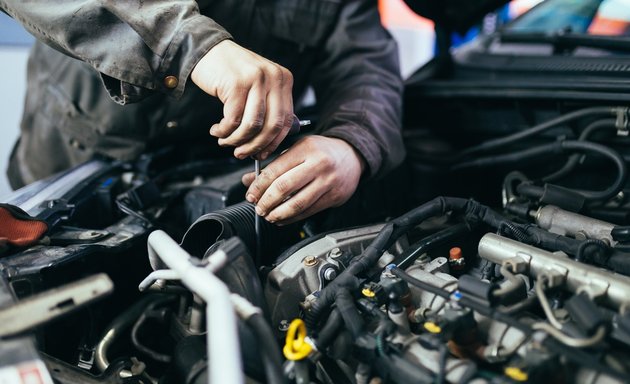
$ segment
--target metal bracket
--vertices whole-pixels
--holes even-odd
[[[629,129],[630,124],[630,120],[629,113],[630,109],[626,107],[618,107],[617,110],[617,114],[615,124],[617,131],[617,136],[628,136],[630,132]]]
[[[0,310],[0,338],[8,337],[21,333],[60,316],[70,312],[103,296],[107,295],[113,291],[113,281],[105,274],[97,274],[72,283],[31,296],[8,307]]]

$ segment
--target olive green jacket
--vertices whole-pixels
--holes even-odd
[[[35,44],[28,65],[28,86],[20,138],[13,151],[8,174],[14,188],[26,184],[87,160],[97,153],[126,161],[164,144],[202,138],[212,142],[207,129],[222,117],[222,105],[215,99],[205,94],[188,79],[199,58],[220,41],[230,39],[288,68],[295,75],[294,100],[298,100],[309,84],[313,86],[321,113],[317,129],[318,134],[345,139],[365,157],[370,177],[382,175],[401,162],[404,154],[400,131],[402,81],[399,74],[396,43],[381,25],[375,0],[156,0],[77,0],[55,1],[0,0],[0,8],[24,25],[40,42]]]

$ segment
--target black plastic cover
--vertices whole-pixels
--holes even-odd
[[[600,326],[604,325],[606,321],[596,304],[584,294],[580,294],[574,296],[565,302],[565,307],[579,327],[589,335],[592,335]]]
[[[444,0],[440,1],[430,0],[405,0],[408,6],[415,12],[422,16],[432,20],[441,27],[463,33],[475,24],[481,21],[486,14],[495,10],[501,6],[509,2],[509,0]]]

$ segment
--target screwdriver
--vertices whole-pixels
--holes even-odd
[[[255,262],[257,266],[260,266],[262,256],[261,253],[261,218],[255,211],[255,225],[256,247],[256,258]],[[307,126],[311,124],[311,120],[300,120],[295,114],[293,117],[293,122],[287,136],[295,135],[299,133],[302,127]],[[260,160],[254,158],[255,172],[255,180],[256,182],[261,172],[260,165]]]

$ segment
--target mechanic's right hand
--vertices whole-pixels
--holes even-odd
[[[223,146],[235,146],[234,156],[241,159],[252,156],[263,159],[273,152],[287,135],[293,121],[293,104],[292,95],[293,77],[289,70],[258,55],[242,47],[230,40],[224,40],[214,47],[197,63],[190,76],[195,84],[208,94],[219,98],[224,105],[224,118],[210,128],[210,134],[219,138],[219,144]]]

